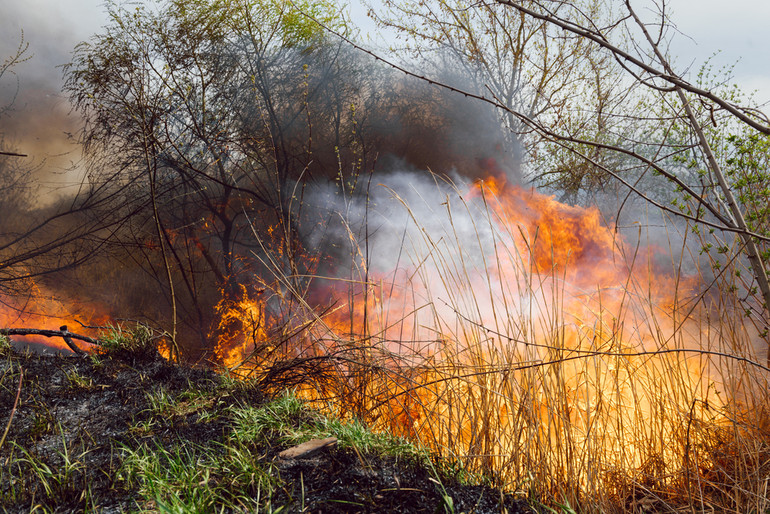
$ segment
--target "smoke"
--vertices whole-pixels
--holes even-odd
[[[438,174],[455,175],[475,179],[488,176],[490,159],[505,173],[511,182],[519,183],[521,179],[520,163],[521,159],[521,149],[514,135],[504,129],[495,109],[489,105],[416,79],[395,76],[390,87],[395,87],[406,109],[395,116],[382,115],[375,125],[384,139],[383,150],[387,153],[380,169],[386,172],[397,170],[430,170]],[[479,93],[470,80],[455,72],[451,77],[444,73],[444,82],[474,93]]]
[[[483,248],[465,249],[464,260],[482,270],[485,252],[491,252],[493,236],[487,227],[474,226],[473,217],[482,214],[483,208],[476,200],[466,203],[459,193],[469,191],[472,183],[495,176],[510,184],[521,184],[521,149],[514,134],[505,129],[495,109],[488,104],[366,62],[369,69],[379,71],[379,87],[393,95],[381,97],[364,112],[361,129],[371,146],[370,153],[377,153],[377,163],[369,169],[360,169],[353,188],[332,180],[314,182],[303,203],[304,217],[301,226],[303,245],[325,257],[319,275],[342,276],[354,269],[383,273],[397,270],[411,259],[430,252],[430,234],[439,234],[436,238],[456,237],[458,241],[473,242]],[[455,71],[436,70],[443,82],[470,92],[480,93],[470,79]],[[331,300],[322,296],[334,291],[323,286],[316,290],[315,302],[323,303]],[[340,165],[334,163],[325,177],[332,178]],[[459,249],[446,247],[444,251],[455,254]]]
[[[79,0],[67,2],[56,2],[44,0],[32,0],[24,2],[9,2],[3,6],[3,15],[0,19],[0,61],[16,54],[19,49],[26,49],[19,63],[0,77],[0,142],[6,150],[26,154],[27,158],[18,158],[19,165],[32,172],[31,176],[41,186],[43,195],[37,198],[38,204],[47,205],[57,198],[73,193],[71,189],[82,181],[83,171],[80,167],[81,153],[76,141],[76,135],[82,123],[78,115],[72,112],[67,98],[61,93],[62,73],[60,66],[69,62],[74,45],[86,38],[98,25],[103,15],[95,0]]]

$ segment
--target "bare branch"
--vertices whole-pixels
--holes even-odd
[[[86,336],[73,333],[68,331],[66,326],[64,326],[59,330],[36,329],[30,328],[0,328],[0,335],[11,336],[15,335],[20,336],[35,335],[47,337],[57,337],[74,339],[86,342],[93,345],[102,345],[102,343],[97,339]]]
[[[660,70],[648,64],[611,43],[599,33],[594,32],[574,23],[555,16],[549,16],[527,8],[512,0],[494,0],[498,3],[509,6],[525,14],[552,24],[592,41],[607,49],[618,57],[631,63],[653,76],[691,93],[710,100],[735,116],[740,120],[763,134],[770,135],[770,126],[757,122],[755,118],[745,114],[745,109],[733,104],[710,92],[692,85],[681,77],[667,71]]]

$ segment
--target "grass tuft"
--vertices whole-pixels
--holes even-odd
[[[271,465],[262,461],[234,440],[206,447],[195,444],[181,444],[168,448],[157,445],[153,446],[143,445],[136,449],[124,448],[124,459],[119,478],[130,488],[136,487],[144,499],[138,505],[140,511],[159,511],[186,513],[202,513],[222,510],[253,511],[270,502],[279,482],[271,472]]]
[[[142,324],[138,324],[131,328],[127,328],[118,324],[99,337],[103,348],[108,354],[119,356],[125,356],[142,359],[154,359],[158,357],[157,343],[158,339],[150,328]]]
[[[0,335],[0,356],[9,356],[12,351],[12,347],[11,342],[8,336]]]

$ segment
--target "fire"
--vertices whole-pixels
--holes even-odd
[[[394,189],[375,200],[378,207],[392,202],[406,213],[402,218],[387,210],[370,240],[372,254],[354,247],[351,271],[343,280],[314,277],[314,285],[303,290],[276,269],[273,283],[256,278],[248,285],[227,282],[214,309],[215,322],[207,336],[216,342],[213,361],[240,377],[277,377],[297,388],[298,394],[328,407],[332,397],[339,414],[362,417],[380,429],[420,440],[440,454],[459,459],[471,469],[493,471],[504,483],[515,484],[534,479],[548,485],[566,479],[582,488],[608,491],[626,481],[663,487],[709,466],[709,456],[702,450],[726,420],[726,384],[714,380],[712,359],[697,349],[723,350],[724,336],[710,325],[708,308],[694,301],[700,278],[662,267],[659,248],[629,243],[603,219],[599,209],[567,206],[548,196],[510,183],[490,160],[486,179],[440,191],[438,203],[422,192],[411,198],[429,204],[425,213]],[[396,239],[401,247],[381,243],[390,223],[402,232]],[[60,305],[38,304],[41,312],[63,312]],[[4,326],[19,325],[5,313]],[[331,299],[311,304],[311,297]],[[731,369],[738,382],[742,371]],[[277,228],[266,237],[280,237]],[[355,244],[351,229],[345,235]]]
[[[365,417],[384,430],[421,440],[438,452],[463,460],[473,469],[493,470],[511,484],[531,472],[546,483],[556,474],[584,487],[610,481],[618,469],[644,475],[655,462],[673,482],[677,470],[690,466],[692,448],[704,442],[708,431],[683,433],[682,426],[722,426],[723,400],[709,374],[709,359],[686,351],[715,340],[681,313],[699,281],[662,268],[656,259],[657,249],[633,247],[604,223],[598,209],[563,205],[551,197],[510,184],[502,174],[493,174],[458,192],[459,202],[446,201],[445,233],[434,234],[421,225],[404,237],[412,246],[401,250],[412,258],[392,270],[361,262],[358,279],[333,282],[327,288],[337,295],[336,309],[316,315],[311,327],[291,346],[296,353],[312,347],[311,354],[346,352],[346,365],[336,366],[337,377],[324,376],[324,388],[335,390],[339,411]],[[300,391],[307,399],[322,398],[317,382]],[[463,210],[468,214],[465,227],[460,220]],[[537,462],[530,461],[536,447]]]
[[[261,298],[264,293],[264,289],[258,289],[251,295],[246,286],[240,285],[236,294],[228,295],[223,290],[221,299],[215,307],[218,323],[213,332],[210,336],[217,336],[217,345],[214,351],[217,360],[226,367],[236,366],[248,360],[268,338],[264,305]]]
[[[88,302],[75,302],[71,299],[62,299],[49,292],[43,287],[31,281],[24,295],[0,297],[0,327],[7,328],[29,328],[57,330],[62,326],[67,326],[70,331],[84,335],[97,336],[97,330],[92,327],[108,325],[110,319],[99,306]],[[50,338],[32,335],[23,337],[23,342],[38,344],[59,351],[71,352],[68,346],[60,338]],[[75,342],[84,351],[93,351],[93,347],[87,343]]]

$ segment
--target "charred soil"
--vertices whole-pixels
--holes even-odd
[[[0,505],[5,512],[49,511],[53,512],[218,511],[345,512],[533,512],[524,500],[491,487],[465,480],[419,450],[387,451],[376,444],[358,445],[339,419],[333,422],[290,397],[268,398],[254,386],[232,381],[212,371],[175,366],[157,356],[123,354],[82,358],[19,353],[4,344],[0,360],[0,434],[8,427],[7,435],[0,443]],[[282,459],[277,453],[315,436],[337,436],[340,444],[305,457]]]

